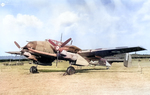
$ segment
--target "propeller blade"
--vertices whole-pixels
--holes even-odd
[[[53,46],[57,46],[53,41],[49,40],[49,41]]]
[[[71,46],[73,42],[73,41],[72,39],[71,42]]]
[[[14,40],[15,45],[20,49],[21,48],[19,44],[15,41]]]
[[[70,37],[69,39],[64,42],[61,46],[62,47],[66,45],[71,39]]]
[[[57,67],[58,62],[58,58],[59,54],[58,56],[59,52],[58,50],[57,52],[57,56],[56,67]]]
[[[62,32],[61,35],[60,42],[62,42]]]

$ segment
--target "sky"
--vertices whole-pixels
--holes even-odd
[[[150,36],[150,0],[0,0],[0,56],[10,55],[4,52],[9,51],[18,51],[19,49],[15,46],[14,41],[17,41],[20,45],[22,47],[26,45],[28,41],[43,41],[46,39],[54,39],[59,41],[62,33],[63,35],[63,41],[64,41],[71,37],[73,40],[73,45],[77,46],[82,49],[87,49],[106,48],[126,46],[132,47],[136,46],[140,46],[145,48],[148,50],[138,52],[136,53],[146,54],[150,54],[150,44],[149,40]]]

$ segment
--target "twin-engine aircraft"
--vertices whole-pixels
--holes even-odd
[[[14,42],[16,46],[21,50],[17,52],[8,52],[6,53],[15,54],[23,55],[26,57],[31,60],[33,60],[33,63],[36,64],[36,66],[32,66],[30,69],[31,74],[32,73],[36,73],[38,71],[37,69],[37,65],[42,65],[47,65],[51,66],[53,61],[56,60],[64,60],[69,61],[69,64],[72,65],[80,66],[93,65],[102,65],[107,67],[108,68],[111,66],[113,61],[105,59],[105,57],[110,56],[112,56],[118,54],[133,52],[144,50],[147,50],[141,47],[121,47],[109,49],[102,49],[104,48],[94,49],[82,50],[79,48],[73,45],[67,45],[72,39],[70,38],[64,42],[48,39],[44,41],[34,41],[28,42],[28,44],[23,47],[19,47],[21,46],[15,41]],[[75,68],[72,66],[71,66],[67,68],[67,74],[70,75],[75,73]],[[125,58],[126,62],[124,62],[124,65],[127,66],[129,65],[128,62],[130,58],[130,57],[127,53]],[[56,65],[57,67],[57,62]]]

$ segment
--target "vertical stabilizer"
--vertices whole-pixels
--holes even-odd
[[[124,66],[127,67],[131,67],[132,65],[132,58],[130,54],[128,53],[125,54],[124,62]]]

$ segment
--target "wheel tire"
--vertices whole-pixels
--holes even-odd
[[[37,73],[37,67],[33,66],[30,68],[30,73]]]
[[[67,68],[67,74],[70,75],[75,74],[75,68],[71,66]]]

